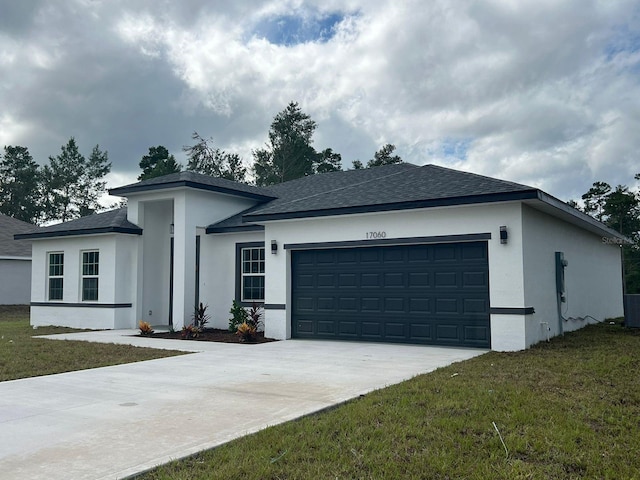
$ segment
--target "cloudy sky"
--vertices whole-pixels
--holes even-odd
[[[151,0],[0,0],[0,145],[26,145],[36,160],[43,164],[73,135],[86,155],[96,143],[108,151],[113,166],[108,185],[113,187],[134,181],[139,172],[138,163],[150,146],[164,145],[184,163],[183,146],[190,144],[192,131],[214,138],[217,147],[240,154],[249,165],[252,149],[263,146],[273,117],[293,99],[317,122],[315,149],[331,148],[341,154],[346,168],[356,159],[367,161],[382,144],[393,143],[404,160],[418,164],[433,163],[540,187],[561,199],[578,198],[596,180],[634,185],[633,175],[640,171],[640,3],[636,0],[459,0],[393,0],[293,1]]]

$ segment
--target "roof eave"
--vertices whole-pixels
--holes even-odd
[[[467,205],[529,199],[537,198],[538,189],[511,192],[465,196],[392,203],[373,205],[366,205],[314,210],[265,214],[250,214],[242,216],[244,222],[262,222],[278,220],[296,219],[316,217],[391,211],[451,206]]]
[[[580,225],[584,229],[603,236],[619,240],[621,244],[633,244],[632,240],[587,214],[576,209],[570,206],[564,202],[540,190],[536,200],[555,211],[555,216],[559,218],[568,217],[574,220],[572,223]]]
[[[275,199],[277,197],[264,195],[218,186],[210,185],[184,180],[177,180],[160,184],[136,185],[113,188],[108,190],[109,195],[120,196],[126,196],[133,193],[142,193],[157,190],[163,190],[175,188],[186,187],[202,190],[209,191],[247,198],[260,201],[266,201]]]
[[[241,226],[225,227],[219,227],[211,226],[206,228],[206,234],[215,234],[230,233],[253,232],[257,232],[264,231],[264,225],[239,225]]]
[[[15,234],[14,237],[15,240],[29,239],[34,240],[60,237],[77,236],[103,234],[113,233],[139,235],[142,235],[142,229],[129,227],[102,227],[98,228],[91,228],[71,230],[63,230],[48,232],[40,232],[20,234]]]

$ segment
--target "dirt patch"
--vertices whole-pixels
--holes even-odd
[[[241,342],[240,337],[237,335],[227,330],[219,329],[206,329],[197,336],[199,337],[187,339],[191,341],[205,341],[212,342],[235,343],[256,344],[272,342],[277,340],[269,338],[265,338],[264,332],[258,332],[255,341],[249,342]],[[175,332],[166,332],[154,333],[150,335],[144,335],[145,338],[180,339],[183,339],[180,330]]]

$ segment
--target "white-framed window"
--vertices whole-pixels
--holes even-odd
[[[48,300],[63,300],[63,293],[64,259],[64,252],[49,252],[48,255],[48,281],[47,279]]]
[[[248,247],[241,249],[241,302],[263,302],[265,295],[265,247]]]
[[[82,251],[81,280],[81,295],[82,301],[98,301],[99,269],[99,251],[94,250],[90,251]]]

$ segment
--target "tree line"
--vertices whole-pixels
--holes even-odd
[[[34,224],[57,221],[66,221],[95,213],[105,209],[98,201],[106,189],[105,177],[112,170],[107,151],[96,145],[87,157],[80,153],[75,139],[71,137],[57,156],[49,156],[47,164],[40,166],[33,158],[25,146],[6,146],[0,156],[0,213]],[[250,173],[238,154],[228,152],[216,147],[212,138],[205,138],[196,132],[192,134],[193,145],[182,147],[188,160],[186,170],[259,186],[266,186],[287,181],[308,175],[342,170],[342,156],[329,148],[317,152],[313,146],[313,138],[317,125],[295,102],[290,102],[285,109],[277,114],[271,124],[266,145],[252,151],[253,161]],[[151,147],[138,163],[141,170],[138,180],[144,180],[182,171],[183,167],[163,145]],[[365,168],[402,162],[401,158],[393,153],[396,146],[386,143],[366,165],[357,160],[353,162],[353,168]]]
[[[601,181],[595,181],[589,190],[582,195],[583,207],[571,199],[568,204],[590,215],[606,225],[627,237],[630,242],[621,244],[625,282],[625,292],[632,294],[640,293],[640,193],[632,191],[627,185],[618,185],[614,188],[608,183]],[[640,173],[635,175],[635,180],[640,180]],[[611,241],[605,238],[603,242]]]
[[[330,148],[318,151],[313,146],[313,136],[318,124],[307,114],[303,112],[297,102],[290,102],[285,109],[277,114],[272,121],[265,146],[252,151],[253,162],[251,169],[253,176],[252,183],[258,186],[266,186],[284,182],[305,176],[342,170],[342,156]],[[214,139],[202,137],[197,131],[192,134],[193,145],[182,147],[188,161],[185,170],[210,175],[249,184],[249,171],[238,154],[228,152],[216,147]],[[150,147],[148,154],[143,157],[139,165],[142,171],[138,179],[145,180],[155,177],[182,171],[183,167],[164,146]],[[365,166],[359,159],[352,162],[352,168],[357,169],[400,163],[403,159],[393,154],[396,147],[392,144],[386,144],[378,150]]]

